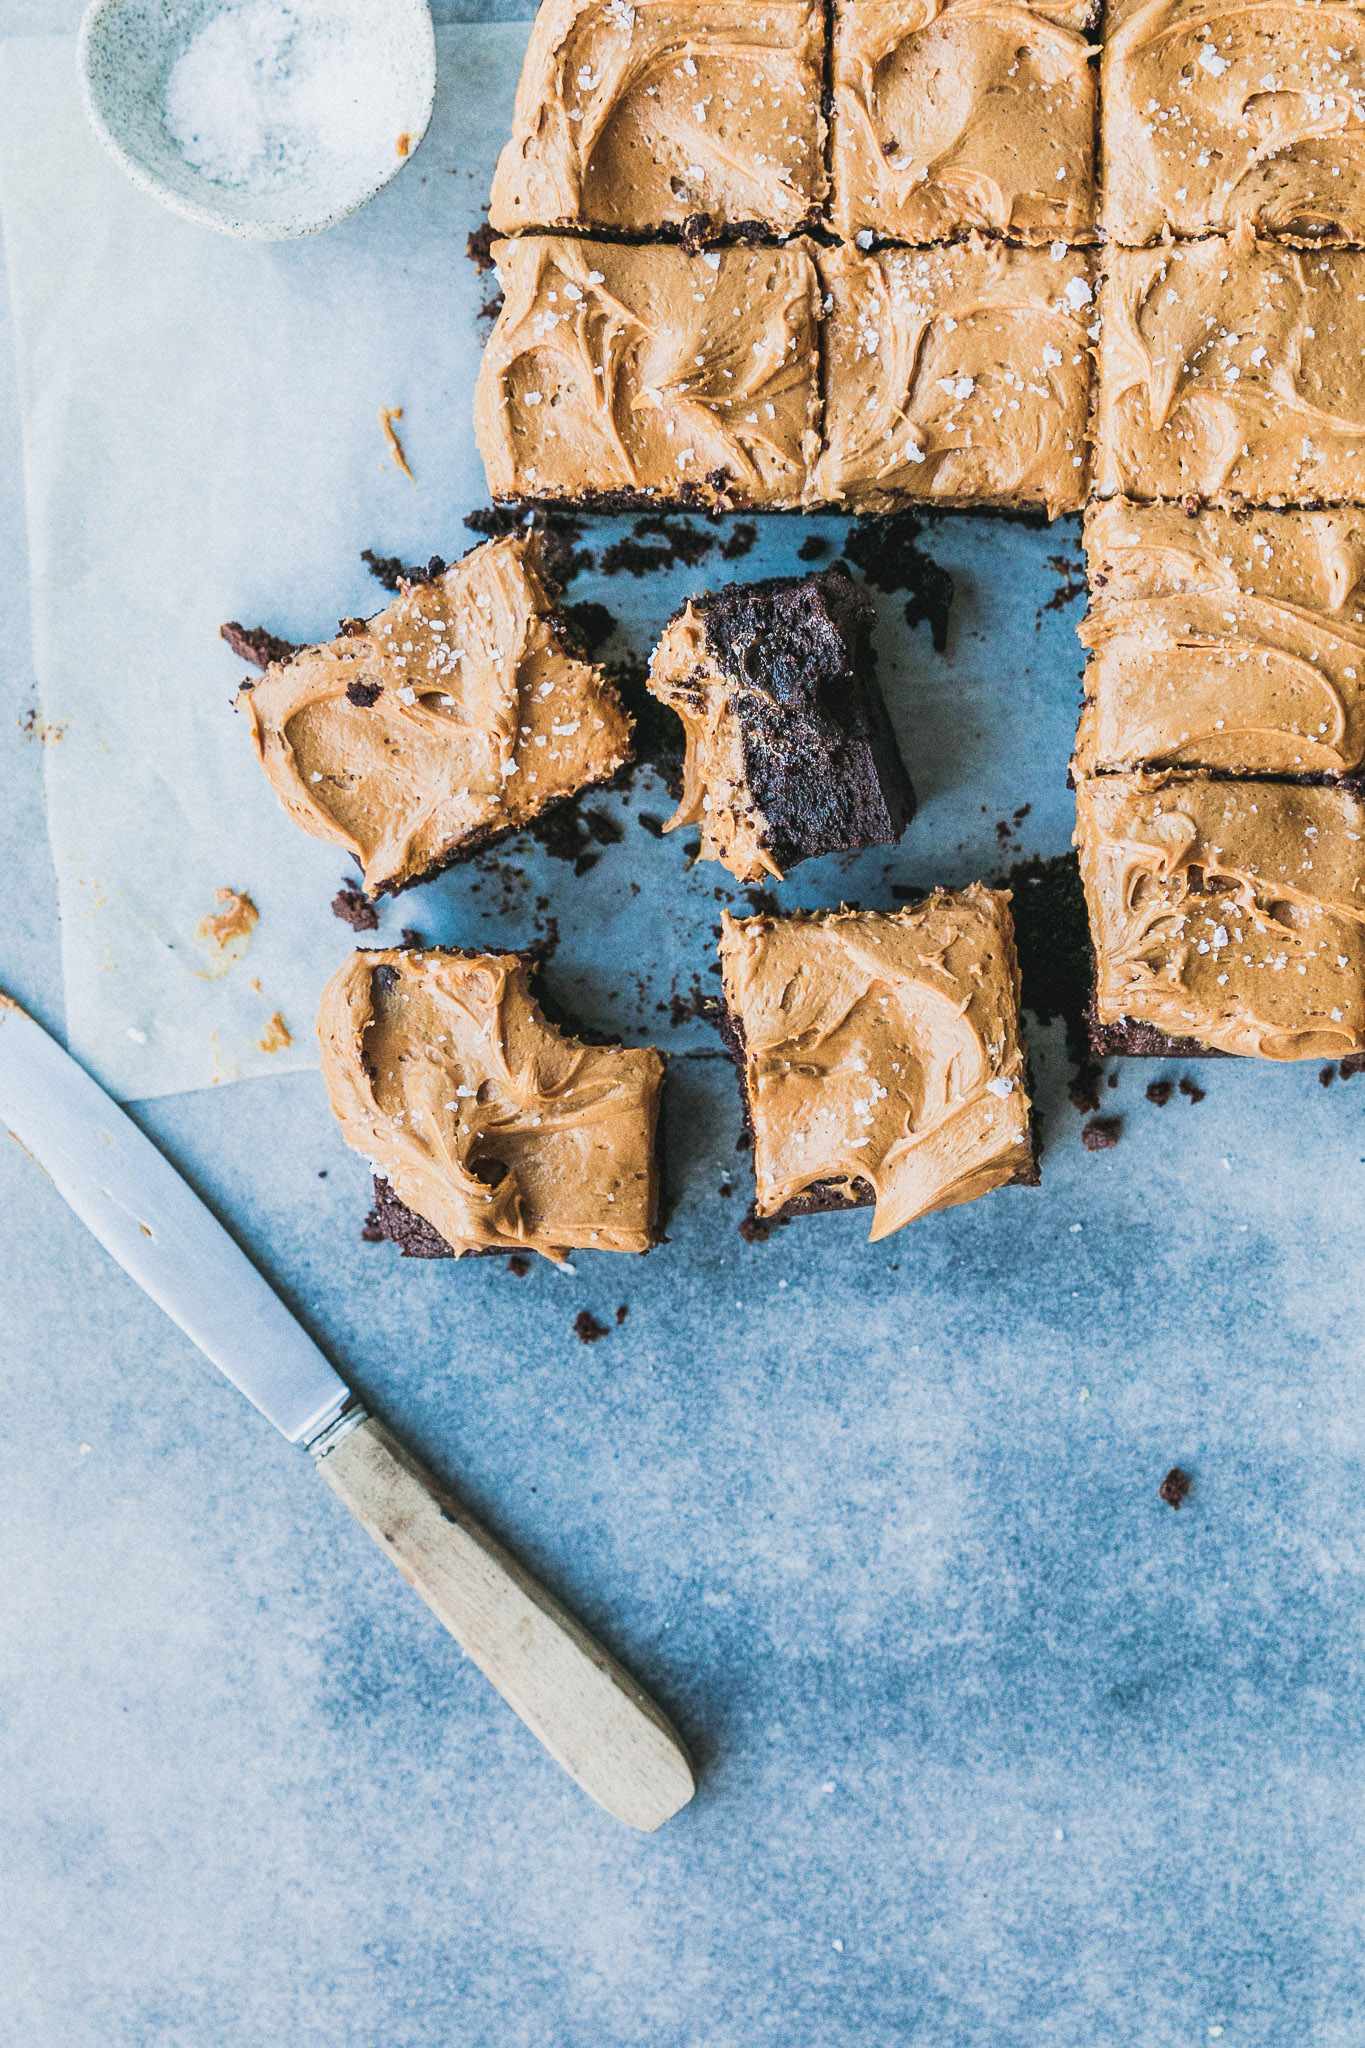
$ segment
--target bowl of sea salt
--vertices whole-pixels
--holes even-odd
[[[434,38],[428,0],[92,0],[81,24],[77,62],[86,112],[97,135],[136,185],[182,216],[225,234],[280,241],[325,229],[361,207],[403,166],[421,141],[430,118],[435,84]]]

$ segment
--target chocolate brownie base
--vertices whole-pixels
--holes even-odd
[[[847,1183],[834,1179],[819,1180],[771,1214],[760,1216],[754,1203],[748,1219],[763,1225],[783,1224],[800,1215],[874,1207],[875,1192],[869,1183],[859,1177]],[[720,998],[710,1015],[737,1072],[743,1128],[749,1142],[746,1148],[752,1157],[755,1133],[746,1081],[747,1051],[742,1022]],[[1037,1119],[1031,1106],[1029,1123],[1031,1161],[1003,1185],[1036,1187],[1042,1184]],[[1024,1069],[1031,1105],[1034,1095],[1031,1062]]]
[[[1096,995],[1092,988],[1086,1019],[1092,1056],[1098,1061],[1113,1057],[1129,1057],[1185,1060],[1199,1058],[1222,1058],[1235,1056],[1190,1037],[1175,1038],[1168,1036],[1149,1023],[1139,1019],[1127,1019],[1111,1024],[1101,1022],[1097,1014]]]
[[[403,1203],[383,1176],[377,1173],[373,1177],[374,1204],[360,1233],[366,1242],[391,1241],[405,1258],[446,1259],[508,1255],[517,1251],[515,1242],[458,1254],[428,1221]],[[538,963],[532,969],[531,984],[537,1005],[546,1021],[566,1035],[596,1045],[619,1045],[622,1041],[577,1025],[543,990]],[[661,1225],[668,1208],[666,1170],[665,1103],[661,1096],[653,1143],[658,1189],[651,1250],[668,1241]],[[431,951],[466,953],[468,948],[427,948]]]

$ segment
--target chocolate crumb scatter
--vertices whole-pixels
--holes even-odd
[[[672,518],[664,514],[644,514],[633,522],[631,537],[610,544],[601,555],[601,573],[610,576],[625,572],[637,578],[672,570],[679,563],[694,569],[718,546],[716,537],[697,528],[688,518]],[[726,554],[726,546],[733,546],[734,535],[747,533],[753,536],[725,557],[732,560],[748,552],[757,537],[756,529],[743,523],[734,529],[729,543],[722,546],[722,554]]]
[[[608,1333],[607,1326],[599,1322],[587,1309],[579,1311],[573,1323],[574,1333],[583,1344],[593,1344]]]
[[[1331,1086],[1337,1075],[1337,1070],[1335,1064],[1329,1064],[1320,1070],[1318,1079],[1324,1088]]]
[[[594,601],[584,601],[563,608],[573,644],[585,659],[591,659],[616,630],[617,622],[615,615],[605,606]]]
[[[1179,1510],[1190,1494],[1192,1483],[1192,1476],[1179,1466],[1173,1466],[1164,1477],[1158,1490],[1161,1499],[1173,1509]]]
[[[440,555],[432,555],[425,566],[404,564],[400,558],[380,556],[367,547],[361,551],[361,558],[384,589],[394,593],[399,592],[403,586],[419,586],[436,581],[446,572],[447,564]]]
[[[921,623],[928,623],[935,652],[946,653],[949,619],[954,592],[953,577],[918,546],[924,522],[913,512],[858,518],[844,537],[843,554],[876,589],[888,593],[909,591],[904,614],[911,631]]]
[[[506,1271],[517,1278],[525,1277],[530,1270],[530,1260],[521,1254],[513,1254],[507,1258]]]
[[[377,1209],[370,1208],[360,1232],[361,1240],[368,1243],[381,1243],[386,1241],[386,1233],[381,1228]]]
[[[500,505],[479,508],[467,515],[463,523],[468,530],[487,538],[500,538],[512,533],[537,532],[541,541],[541,569],[547,581],[562,589],[578,574],[592,570],[595,558],[591,552],[577,547],[584,533],[584,520],[572,513]]]
[[[355,932],[374,931],[379,928],[379,915],[373,904],[350,882],[346,881],[332,900],[331,907],[333,915],[350,926]]]
[[[750,522],[738,522],[730,531],[728,537],[720,543],[719,552],[722,559],[729,561],[741,560],[751,552],[758,539],[757,528]]]
[[[422,949],[425,943],[423,934],[417,928],[407,927],[402,927],[400,933],[400,944],[402,948],[415,950]]]
[[[615,1313],[615,1322],[618,1327],[622,1325],[626,1320],[629,1312],[628,1305],[619,1305]]]
[[[1365,1070],[1365,1053],[1352,1053],[1343,1057],[1339,1064],[1339,1078],[1343,1081],[1349,1080]]]
[[[1147,1100],[1159,1107],[1167,1106],[1174,1093],[1174,1083],[1168,1079],[1162,1079],[1150,1083],[1145,1091]]]
[[[1086,1064],[1077,1071],[1068,1087],[1068,1095],[1073,1107],[1083,1114],[1098,1112],[1100,1105],[1098,1087],[1102,1071],[1094,1065]]]
[[[494,266],[491,250],[491,245],[496,236],[491,224],[486,221],[469,233],[466,240],[466,255],[481,275],[491,272]]]
[[[1095,1117],[1083,1128],[1082,1142],[1086,1150],[1094,1152],[1113,1148],[1118,1143],[1122,1133],[1122,1117]]]
[[[1207,1091],[1200,1086],[1187,1076],[1181,1076],[1178,1085],[1180,1093],[1188,1098],[1193,1105],[1205,1100]]]
[[[818,561],[829,552],[831,544],[827,537],[820,534],[812,533],[798,547],[796,551],[798,559],[808,562]]]

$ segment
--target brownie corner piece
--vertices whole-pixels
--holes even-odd
[[[742,882],[758,882],[815,855],[897,842],[914,813],[915,798],[878,685],[871,634],[876,614],[871,596],[840,566],[803,577],[733,585],[694,598],[670,621],[652,658],[649,689],[680,716],[687,740],[683,798],[667,827],[699,826],[702,857],[719,861]]]
[[[720,948],[725,1008],[721,1027],[739,1070],[747,1125],[753,1137],[756,1218],[763,1222],[818,1210],[875,1205],[874,1241],[935,1210],[952,1207],[1011,1182],[1036,1182],[1032,1109],[1019,1010],[1020,988],[1008,894],[977,885],[890,913],[839,911],[724,920]]]
[[[394,1241],[407,1256],[434,1258],[535,1251],[559,1263],[575,1248],[641,1253],[660,1243],[658,1137],[665,1059],[656,1049],[586,1044],[546,1017],[535,991],[536,962],[530,955],[465,953],[447,949],[356,951],[322,992],[318,1023],[324,1085],[346,1142],[370,1160],[375,1177],[375,1204],[367,1234]]]

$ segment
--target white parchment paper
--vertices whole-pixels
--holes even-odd
[[[359,559],[363,546],[412,561],[464,551],[463,514],[487,498],[471,430],[471,399],[491,282],[465,258],[509,119],[527,26],[455,26],[439,33],[436,116],[414,162],[360,215],[312,241],[253,248],[186,225],[134,191],[86,131],[69,40],[32,39],[0,46],[0,198],[18,333],[37,666],[45,724],[49,826],[60,888],[68,1033],[74,1052],[122,1099],[139,1098],[316,1062],[313,1023],[320,986],[354,941],[328,910],[347,863],[293,827],[259,772],[231,700],[245,667],[216,638],[226,618],[309,642],[387,601]],[[955,513],[930,524],[923,544],[956,585],[947,650],[906,624],[903,596],[879,596],[880,677],[921,804],[902,846],[802,863],[776,892],[783,907],[890,903],[899,884],[956,886],[1068,845],[1073,812],[1064,780],[1079,696],[1078,521],[1040,529]],[[645,773],[632,790],[593,801],[619,834],[578,867],[522,839],[383,905],[381,943],[411,924],[436,944],[558,947],[551,971],[560,1001],[593,1027],[677,1051],[715,1045],[696,1000],[713,987],[714,942],[722,906],[748,907],[729,875],[711,863],[688,867],[684,834],[656,837],[671,800]],[[716,527],[707,559],[638,577],[610,570],[605,548],[630,522],[595,522],[584,538],[595,566],[574,579],[570,597],[605,602],[621,622],[611,651],[647,654],[671,609],[708,584],[803,570],[797,547],[818,533],[834,559],[847,523],[825,515],[760,519],[751,552],[724,560]],[[261,914],[247,954],[223,975],[195,933],[221,887],[247,892]],[[398,405],[415,484],[388,457],[377,413]],[[294,1042],[266,1052],[277,1010]]]

